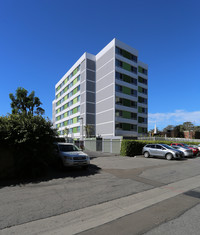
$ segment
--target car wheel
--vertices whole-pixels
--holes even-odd
[[[168,160],[172,160],[173,157],[171,153],[168,153],[166,156],[167,161]]]
[[[145,152],[144,155],[145,158],[148,158],[150,156],[148,152]]]

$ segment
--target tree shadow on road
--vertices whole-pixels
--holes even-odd
[[[37,178],[21,179],[14,179],[4,180],[0,180],[0,189],[4,187],[22,185],[32,183],[36,184],[39,183],[43,182],[47,182],[54,179],[74,178],[91,176],[92,175],[99,174],[101,170],[102,169],[93,164],[90,164],[90,165],[87,169],[83,169],[78,167],[62,169],[54,168],[53,167],[49,168],[45,176]]]

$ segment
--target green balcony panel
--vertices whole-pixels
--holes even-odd
[[[67,77],[64,81],[64,84],[66,84],[68,80]]]
[[[67,121],[65,121],[64,124],[64,126],[67,126]]]
[[[123,69],[130,71],[131,71],[131,65],[127,64],[128,63],[123,62],[123,66],[122,64]]]
[[[143,68],[139,66],[138,67],[138,72],[143,73]]]
[[[141,113],[142,113],[142,107],[138,107],[138,112]]]
[[[68,104],[65,104],[64,107],[65,110],[68,106]]]
[[[124,74],[122,76],[124,82],[126,82],[131,83],[132,81],[131,77],[128,76]]]
[[[129,107],[131,106],[131,101],[126,99],[123,99],[123,105]]]
[[[142,133],[142,127],[139,127],[138,125],[138,133]]]
[[[131,95],[131,89],[127,87],[122,86],[122,92],[126,94]]]
[[[77,117],[73,118],[73,124],[76,123],[77,123]]]
[[[130,131],[131,129],[131,125],[127,123],[122,123],[122,129],[126,131]]]
[[[60,105],[61,102],[59,100],[56,104],[57,106]]]
[[[128,52],[124,50],[122,50],[122,54],[125,58],[130,59],[131,59],[131,54]]]
[[[78,79],[76,77],[73,81],[73,85],[75,85],[76,84]]]
[[[138,90],[141,94],[142,92],[142,87],[138,86]]]
[[[67,117],[67,112],[64,113],[64,118]]]
[[[124,118],[131,119],[131,112],[126,111],[122,111],[122,117]]]
[[[60,85],[56,88],[56,92],[57,91],[61,88]]]
[[[139,127],[138,125],[138,133],[147,133],[147,128]]]
[[[73,72],[73,77],[78,71],[77,67]]]
[[[67,94],[64,98],[64,100],[67,100]]]
[[[76,87],[73,91],[73,95],[76,94],[78,89]]]
[[[77,97],[73,99],[73,104],[77,103],[78,99]]]
[[[77,133],[77,127],[74,127],[73,129],[73,133]]]
[[[64,92],[67,92],[68,88],[66,87],[65,86]]]
[[[142,117],[138,117],[138,121],[139,123],[143,123],[143,118]]]
[[[77,107],[73,109],[73,114],[77,113],[78,110]]]

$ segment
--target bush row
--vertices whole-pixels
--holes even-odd
[[[139,140],[123,140],[121,146],[121,148],[120,155],[124,156],[128,156],[132,157],[137,155],[141,155],[142,153],[142,148],[147,144],[157,143],[171,145],[169,144],[176,142],[174,141],[157,141]],[[199,144],[198,142],[184,142],[185,144],[192,145]]]
[[[56,136],[56,131],[52,127],[51,122],[40,116],[26,115],[11,115],[4,117],[0,117],[0,163],[2,166],[0,169],[0,178],[6,178],[11,176],[16,177],[22,178],[27,177],[34,177],[43,176],[49,165],[53,163],[53,146],[52,144]],[[12,174],[10,171],[12,168]]]

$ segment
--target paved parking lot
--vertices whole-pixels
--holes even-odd
[[[0,229],[29,222],[63,214],[91,206],[132,195],[166,185],[167,184],[182,180],[199,175],[200,163],[200,158],[196,158],[179,161],[169,161],[162,159],[150,158],[146,159],[142,156],[132,158],[128,157],[116,156],[111,155],[107,156],[105,154],[102,156],[93,156],[90,168],[86,171],[79,169],[68,170],[61,172],[54,171],[47,177],[34,182],[28,182],[18,185],[5,185],[0,188]]]

